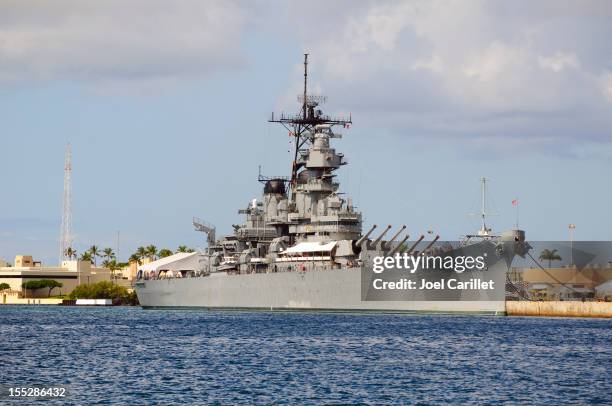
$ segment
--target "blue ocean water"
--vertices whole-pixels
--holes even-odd
[[[0,306],[0,377],[4,386],[67,386],[69,395],[63,400],[44,403],[93,404],[262,404],[500,404],[612,404],[612,320],[588,319],[327,314],[309,313],[178,311],[155,311],[124,307],[102,308]]]

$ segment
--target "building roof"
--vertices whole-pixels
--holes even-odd
[[[595,290],[598,292],[604,293],[608,292],[612,292],[612,280],[609,280],[595,287]]]
[[[137,270],[148,271],[158,271],[165,270],[169,271],[182,270],[194,270],[198,268],[198,252],[192,252],[190,253],[177,253],[167,257],[139,266]]]

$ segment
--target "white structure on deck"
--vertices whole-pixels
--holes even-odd
[[[612,280],[609,280],[595,287],[596,295],[596,297],[602,298],[606,298],[608,297],[612,298]]]
[[[190,253],[179,253],[145,264],[138,266],[138,272],[146,278],[184,277],[194,272],[199,272],[203,267],[200,263],[202,256],[199,252],[192,252]]]

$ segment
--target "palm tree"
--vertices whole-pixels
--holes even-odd
[[[138,257],[140,263],[146,256],[147,258],[147,249],[142,246],[141,246],[137,248],[136,254]]]
[[[67,257],[70,259],[76,258],[77,256],[77,252],[71,247],[67,247],[69,248],[66,248],[64,253],[66,257]]]
[[[107,263],[106,267],[110,270],[111,278],[111,279],[115,277],[115,271],[121,268],[117,265],[117,263],[115,259],[113,259],[109,261],[104,261],[107,262]]]
[[[130,262],[137,262],[140,266],[141,264],[141,257],[136,253],[135,253],[130,256],[128,264]]]
[[[100,253],[99,249],[96,245],[92,245],[89,249],[90,254],[94,264],[95,267],[96,265],[96,258],[100,256],[101,256]]]
[[[90,252],[89,251],[85,251],[80,257],[80,260],[83,261],[88,261],[92,262],[92,256]]]
[[[153,245],[150,245],[146,247],[146,251],[147,255],[151,260],[155,260],[157,257],[157,247]]]
[[[177,252],[180,253],[190,253],[195,251],[195,250],[184,245],[180,245],[177,249]]]
[[[164,248],[159,251],[159,257],[162,258],[164,258],[173,255],[173,253],[171,250]]]
[[[112,248],[105,248],[103,251],[103,257],[107,260],[104,262],[109,262],[113,259],[115,259],[115,254]]]
[[[557,253],[557,249],[550,250],[548,249],[544,249],[541,253],[539,257],[539,260],[544,261],[542,260],[547,260],[548,262],[549,268],[551,268],[551,262],[554,261],[560,261],[563,259]]]

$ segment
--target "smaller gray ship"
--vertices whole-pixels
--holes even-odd
[[[208,234],[208,248],[199,255],[200,263],[199,269],[180,270],[169,277],[167,271],[139,272],[135,288],[142,308],[194,308],[355,311],[505,313],[504,287],[508,268],[514,256],[525,254],[525,233],[520,230],[512,230],[497,236],[484,224],[478,234],[468,236],[459,244],[440,243],[438,236],[427,242],[423,234],[411,242],[405,225],[401,226],[387,239],[391,224],[375,237],[376,224],[362,234],[362,214],[354,206],[351,199],[340,192],[335,172],[348,163],[343,155],[331,144],[343,137],[337,127],[348,128],[352,123],[352,117],[336,118],[325,115],[319,107],[326,98],[307,94],[308,58],[306,53],[304,61],[304,92],[299,98],[301,105],[300,114],[272,116],[270,122],[282,124],[294,139],[295,147],[290,176],[265,177],[260,172],[258,179],[263,185],[262,199],[254,199],[238,212],[246,217],[243,224],[234,226],[234,233],[216,240],[215,227],[203,221],[194,219],[194,227]],[[479,290],[456,292],[400,291],[384,294],[372,290],[373,262],[376,257],[411,256],[433,256],[442,254],[455,257],[470,254],[487,254],[486,269],[461,274],[451,271],[431,273],[431,279],[447,277],[465,281],[481,278],[496,282],[499,288],[494,292]],[[422,271],[407,275],[397,269],[386,272],[387,278],[424,279]]]

